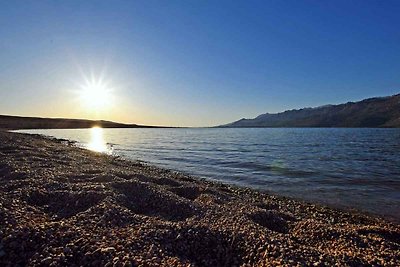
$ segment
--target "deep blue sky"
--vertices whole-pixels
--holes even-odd
[[[261,113],[358,100],[373,96],[391,95],[400,92],[400,1],[157,1],[6,1],[0,0],[0,113],[37,116],[101,118],[136,123],[182,126],[206,126],[225,123],[245,117],[253,117]],[[113,103],[107,110],[89,111],[78,98],[76,91],[90,73],[97,77],[103,74],[114,94]]]

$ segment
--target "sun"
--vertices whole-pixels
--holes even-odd
[[[81,85],[78,93],[81,101],[84,106],[89,109],[94,110],[101,110],[106,108],[110,106],[113,98],[113,93],[111,88],[108,83],[104,82],[103,79],[96,79],[92,77],[92,79],[85,79],[85,83]]]

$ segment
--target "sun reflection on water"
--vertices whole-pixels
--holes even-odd
[[[111,154],[112,150],[112,149],[105,141],[103,135],[103,129],[99,127],[94,127],[92,128],[91,129],[91,136],[90,141],[87,146],[88,149],[97,152],[106,153]]]

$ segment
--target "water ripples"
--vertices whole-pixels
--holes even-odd
[[[177,170],[205,178],[269,191],[294,197],[340,206],[356,208],[379,214],[398,218],[400,213],[400,129],[272,129],[259,128],[255,129],[103,129],[103,139],[108,143],[113,144],[114,153],[136,160],[141,160],[163,167]],[[89,130],[36,130],[28,131],[79,141],[83,146],[91,142]]]

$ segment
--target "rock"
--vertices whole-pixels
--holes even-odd
[[[117,250],[113,247],[108,247],[106,248],[102,248],[101,251],[103,253],[113,253]]]
[[[44,258],[41,262],[43,264],[48,265],[52,262],[52,258],[50,257],[46,257],[48,258]]]
[[[72,251],[69,247],[65,247],[63,250],[64,254],[68,255],[68,254],[72,253]]]

